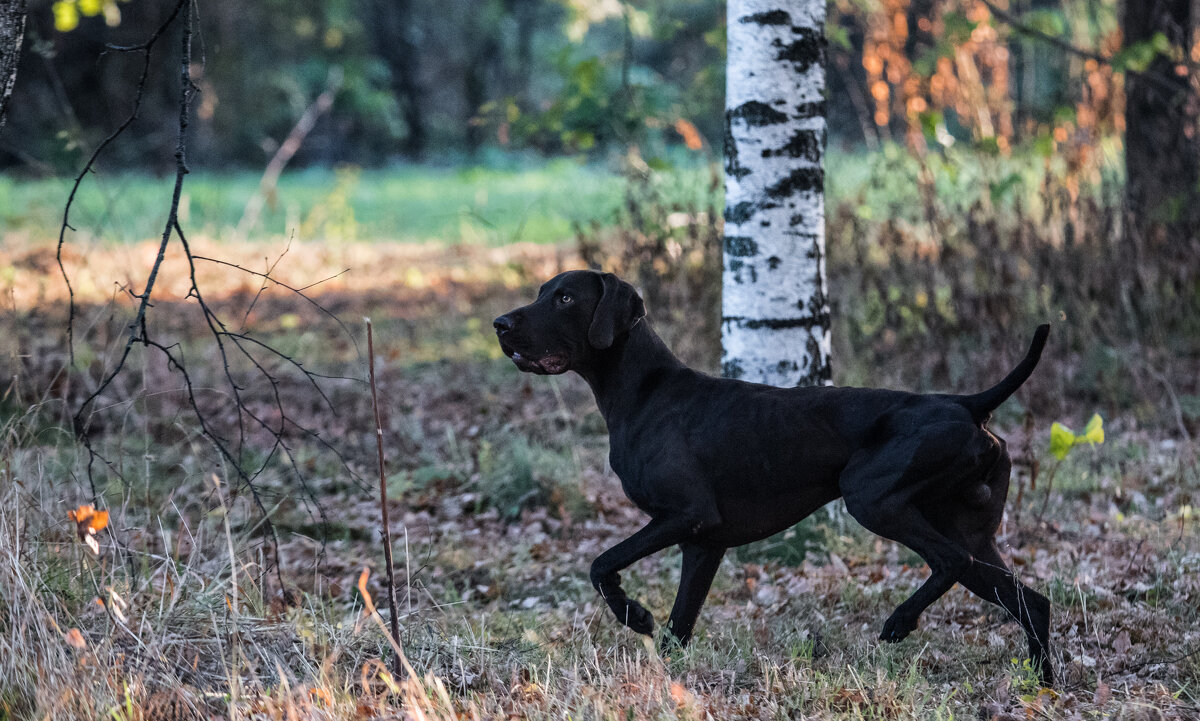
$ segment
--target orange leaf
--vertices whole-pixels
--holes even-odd
[[[669,693],[677,708],[682,708],[695,702],[694,696],[683,685],[678,682],[672,682],[669,687]]]
[[[699,150],[703,147],[703,139],[696,126],[686,119],[680,118],[674,122],[674,128],[678,134],[682,137],[687,148],[694,151]]]
[[[87,645],[85,640],[78,628],[71,628],[64,636],[67,643],[72,647],[78,650],[82,650],[86,648]]]
[[[98,511],[89,503],[67,512],[68,518],[76,523],[79,540],[85,540],[89,535],[93,535],[98,531],[103,529],[108,525],[109,513],[106,509]]]

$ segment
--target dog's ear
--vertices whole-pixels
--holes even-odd
[[[631,329],[646,313],[643,301],[632,285],[621,280],[612,273],[601,273],[602,295],[595,310],[588,334],[588,339],[591,346],[597,349],[606,349],[610,347],[617,336]]]

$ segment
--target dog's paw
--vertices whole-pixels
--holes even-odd
[[[891,643],[896,643],[901,641],[917,628],[918,623],[916,618],[910,618],[895,612],[892,616],[887,619],[879,638],[883,641]]]
[[[654,622],[653,615],[639,603],[634,600],[627,600],[623,612],[618,615],[619,620],[635,632],[646,635],[652,635],[654,628]]]

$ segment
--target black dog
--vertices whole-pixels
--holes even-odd
[[[998,385],[975,395],[921,395],[891,390],[823,387],[785,389],[709,376],[683,366],[651,329],[636,289],[611,274],[571,270],[543,284],[536,300],[493,321],[502,349],[522,371],[549,375],[575,370],[590,384],[610,433],[610,462],[629,498],[652,518],[645,527],[599,556],[591,566],[591,581],[620,621],[641,634],[653,632],[653,616],[622,589],[618,573],[640,559],[678,543],[682,550],[682,577],[663,643],[687,644],[725,549],[757,541],[791,526],[829,502],[843,496],[848,512],[868,530],[912,548],[930,565],[931,577],[886,620],[880,639],[897,643],[915,629],[921,612],[958,582],[1018,620],[1027,636],[1032,660],[1044,684],[1053,682],[1049,654],[1049,600],[1022,585],[1006,566],[993,539],[1003,514],[1011,466],[1005,443],[985,428],[991,413],[1033,373],[1050,328],[1040,325],[1025,359]]]

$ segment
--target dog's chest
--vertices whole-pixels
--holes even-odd
[[[611,450],[609,456],[610,465],[620,480],[622,488],[626,496],[643,511],[649,512],[652,496],[647,488],[641,473],[636,470],[642,464],[634,463],[627,455]]]
[[[610,465],[620,480],[624,493],[638,508],[651,515],[678,507],[678,499],[672,499],[675,477],[669,463],[664,466],[664,458],[654,445],[639,445],[632,447],[618,443],[616,437],[612,437],[609,457]]]

